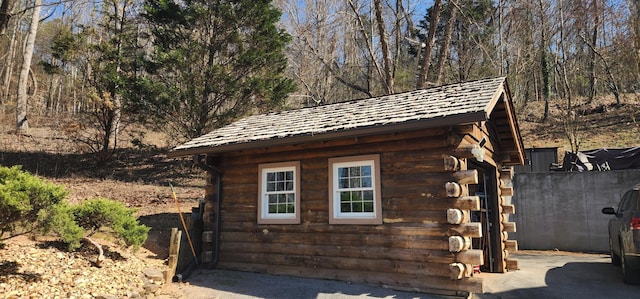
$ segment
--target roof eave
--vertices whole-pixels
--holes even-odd
[[[488,114],[484,111],[475,112],[408,122],[386,125],[382,125],[314,134],[313,133],[302,135],[252,141],[240,143],[233,143],[212,147],[208,146],[194,147],[185,149],[173,150],[167,153],[167,157],[172,158],[195,155],[208,154],[217,154],[235,151],[270,147],[304,143],[316,141],[323,141],[336,139],[397,132],[401,132],[452,126],[474,123],[488,120]]]

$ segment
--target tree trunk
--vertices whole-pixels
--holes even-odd
[[[380,42],[382,50],[384,74],[384,84],[386,88],[386,93],[391,95],[394,91],[394,80],[392,70],[393,61],[392,61],[390,53],[388,40],[387,35],[385,29],[385,23],[382,14],[382,9],[381,0],[374,0],[375,14],[380,38]]]
[[[442,7],[442,0],[435,0],[432,10],[432,14],[429,26],[428,38],[421,62],[420,72],[416,88],[421,89],[425,88],[427,80],[428,69],[429,69],[431,62],[431,53],[435,40],[435,35],[439,19],[440,11]]]
[[[0,36],[4,35],[6,32],[6,30],[13,14],[13,8],[14,4],[18,1],[14,0],[2,0],[0,3]]]
[[[116,90],[113,90],[113,110],[113,120],[111,124],[111,138],[110,142],[114,151],[117,147],[117,143],[120,130],[122,114],[122,99],[121,94],[117,92],[118,86],[116,86]],[[116,14],[115,27],[115,31],[118,35],[118,56],[121,56],[122,39],[121,35],[124,22],[125,22],[125,4],[121,1],[114,1],[114,9]],[[120,62],[118,62],[116,73],[121,74],[121,69]]]
[[[595,65],[596,55],[595,51],[591,51],[590,55],[589,68],[589,90],[588,103],[592,103],[595,97],[596,93],[596,76]],[[599,20],[598,7],[597,8],[598,2],[593,0],[592,4],[593,6],[594,22],[592,30],[591,43],[594,47],[597,43],[598,33]]]
[[[452,37],[453,29],[457,16],[458,9],[456,1],[449,1],[449,10],[450,12],[445,29],[445,38],[444,42],[441,46],[439,54],[439,57],[437,69],[437,76],[435,84],[440,85],[442,78],[444,70],[444,66],[445,62],[448,58],[450,49],[450,44]]]
[[[600,58],[603,62],[609,83],[610,88],[616,100],[616,102],[619,106],[621,104],[620,93],[617,82],[614,77],[610,66],[605,58],[595,47],[595,46],[589,43],[584,36],[581,36],[584,43],[588,45],[592,53]]]
[[[361,33],[366,45],[370,61],[370,63],[373,67],[378,75],[381,81],[385,81],[385,76],[376,58],[374,51],[374,46],[367,33],[367,29],[365,23],[362,19],[362,17],[359,12],[357,7],[353,0],[349,0],[348,3],[355,15],[355,19],[358,24]],[[370,81],[367,87],[367,90],[371,90],[371,86]]]
[[[18,133],[26,132],[29,129],[27,117],[28,106],[27,89],[31,64],[38,27],[42,0],[35,0],[31,22],[29,31],[27,35],[26,44],[23,53],[23,61],[18,84],[18,89],[16,103],[16,128]]]
[[[539,0],[541,29],[540,63],[541,70],[542,74],[542,95],[544,99],[545,103],[545,107],[542,121],[546,122],[548,118],[549,112],[550,82],[549,83],[550,76],[550,71],[548,65],[548,61],[546,45],[547,45],[545,12],[543,2],[542,0]]]
[[[14,62],[17,44],[16,34],[19,30],[13,30],[9,44],[9,54],[8,52],[6,63],[4,67],[2,95],[0,95],[0,106],[3,113],[5,108],[5,103],[8,102],[10,94],[11,77],[13,76]]]
[[[82,238],[94,246],[98,250],[99,254],[94,263],[96,267],[100,268],[101,266],[102,268],[102,262],[103,262],[105,258],[103,249],[101,245],[102,244],[100,244],[88,237],[86,237]]]
[[[631,10],[630,17],[630,27],[632,28],[632,32],[634,49],[634,54],[636,62],[636,77],[637,83],[640,83],[640,3],[636,0],[628,0],[627,2],[629,6],[630,12]]]

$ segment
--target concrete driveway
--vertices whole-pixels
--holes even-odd
[[[621,268],[611,265],[609,255],[595,254],[584,254],[561,252],[535,251],[522,251],[514,256],[519,260],[520,270],[509,272],[504,274],[482,273],[481,275],[485,280],[485,294],[475,294],[473,298],[490,299],[499,298],[503,299],[530,298],[640,298],[640,286],[632,286],[622,283]]]
[[[519,260],[520,270],[510,272],[503,274],[484,273],[478,274],[485,279],[486,293],[473,295],[475,299],[544,298],[640,298],[640,286],[630,286],[622,283],[620,269],[610,264],[608,255],[553,252],[544,252],[522,251],[514,256]],[[317,298],[321,299],[332,298],[340,299],[361,298],[442,298],[426,294],[395,291],[388,288],[326,280],[310,279],[222,270],[198,270],[188,279],[189,285],[182,284],[178,287],[185,298],[231,299],[266,298]]]

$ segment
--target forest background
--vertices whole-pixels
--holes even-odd
[[[611,127],[617,136],[606,139],[610,146],[628,146],[635,140],[638,93],[640,86],[640,3],[635,0],[435,0],[431,1],[353,0],[277,0],[273,1],[153,0],[0,0],[0,116],[15,120],[14,133],[28,135],[29,123],[41,117],[69,140],[67,151],[93,153],[98,161],[109,161],[121,146],[118,141],[125,131],[130,145],[145,147],[144,132],[155,131],[167,134],[162,147],[169,148],[248,114],[324,104],[489,77],[507,76],[522,128],[541,136],[558,133],[542,142],[525,138],[525,146],[558,146],[574,151],[598,145],[588,141],[590,132],[601,127]],[[619,110],[624,111],[610,119],[586,116]]]

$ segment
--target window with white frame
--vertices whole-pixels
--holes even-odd
[[[259,165],[259,180],[260,190],[258,202],[258,224],[296,224],[300,223],[300,218],[299,207],[300,203],[299,192],[300,178],[299,180],[300,166],[299,160],[294,162],[289,162],[262,164]]]
[[[330,224],[382,224],[380,180],[379,155],[365,155],[363,156],[358,156],[334,158],[329,159]]]

